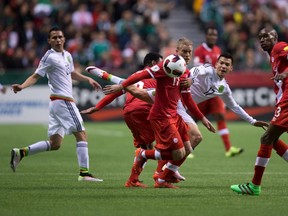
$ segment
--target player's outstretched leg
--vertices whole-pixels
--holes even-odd
[[[261,186],[254,185],[254,184],[250,182],[250,183],[234,185],[230,185],[232,186],[230,188],[235,192],[239,194],[254,195],[260,195],[261,191]]]
[[[16,170],[16,168],[20,162],[22,160],[23,156],[21,156],[20,151],[21,150],[17,148],[13,148],[11,151],[11,155],[10,166],[14,173]]]

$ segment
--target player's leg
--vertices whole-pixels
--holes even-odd
[[[288,145],[281,140],[279,139],[275,144],[274,142],[273,148],[279,156],[283,158],[284,160],[288,162]]]
[[[85,70],[91,74],[96,76],[104,80],[110,81],[111,82],[115,84],[119,84],[123,82],[124,79],[111,74],[101,69],[94,66],[90,66],[85,69]]]
[[[230,134],[225,117],[225,113],[226,111],[224,102],[218,97],[216,97],[209,100],[208,99],[209,107],[209,113],[206,114],[212,114],[214,118],[217,123],[218,134],[219,134],[224,145],[225,151],[225,156],[228,157],[232,157],[241,154],[244,150],[245,149],[233,146],[232,146],[230,138]]]
[[[134,140],[134,147],[138,149],[153,149],[153,145],[152,144],[154,141],[154,131],[153,131],[147,118],[149,114],[149,110],[144,109],[142,110],[136,110],[131,112],[125,113],[124,114],[124,119],[126,124],[130,130],[133,136]],[[140,181],[139,180],[139,176],[144,168],[145,164],[146,166],[146,161],[141,165],[141,169],[139,169],[135,176],[135,173],[134,164],[137,158],[136,156],[137,154],[137,149],[135,154],[134,159],[133,165],[131,169],[130,177],[128,179],[125,184],[126,187],[148,187]]]
[[[261,144],[257,156],[254,169],[254,174],[253,178],[251,182],[246,184],[232,185],[231,188],[234,191],[241,194],[255,195],[259,195],[261,192],[261,183],[262,179],[265,169],[269,162],[271,156],[273,145],[278,139],[286,130],[285,128],[277,126],[270,124],[268,128],[262,136],[261,139]]]
[[[30,145],[26,147],[18,148],[13,148],[11,151],[11,156],[10,165],[13,171],[15,172],[18,165],[23,158],[29,155],[33,155],[41,152],[53,150],[57,150],[60,148],[64,135],[64,131],[52,110],[55,109],[53,108],[58,109],[57,103],[51,102],[50,101],[49,108],[50,106],[49,116],[48,135],[51,139],[48,141],[39,141]]]

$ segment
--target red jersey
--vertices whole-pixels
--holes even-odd
[[[155,78],[157,82],[156,94],[154,103],[150,112],[148,119],[158,119],[177,118],[177,105],[178,101],[181,97],[180,84],[180,78],[178,77],[172,78],[166,75],[163,68],[163,61],[150,68],[145,69],[136,73],[132,75],[122,83],[122,87],[126,87],[134,83],[143,79],[151,78]],[[196,104],[193,100],[188,89],[185,93],[185,99],[183,96],[183,101],[189,110],[190,112],[194,113],[198,119],[203,119],[203,114],[199,110]],[[190,73],[189,69],[186,69],[185,73],[180,77],[187,77],[187,73]]]
[[[285,42],[279,42],[274,45],[274,46],[270,54],[270,61],[272,68],[273,75],[282,73],[288,70],[288,44]],[[288,82],[286,77],[285,79],[281,81],[282,80],[278,81],[274,80],[274,91],[276,95],[276,104],[277,104],[281,102],[288,102]]]
[[[135,97],[129,93],[127,91],[126,95],[126,99],[125,103],[123,107],[124,111],[124,113],[128,113],[135,110],[143,109],[150,110],[152,106],[152,104],[150,104]],[[140,81],[135,84],[138,88],[145,89],[156,88],[156,80],[154,79],[145,79],[141,81]]]
[[[221,53],[221,48],[215,45],[214,45],[212,49],[205,43],[203,43],[203,44],[197,47],[194,52],[194,66],[198,66],[207,63],[212,64],[214,67],[217,61],[217,60]]]

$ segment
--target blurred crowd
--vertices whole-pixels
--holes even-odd
[[[258,42],[258,33],[261,28],[268,25],[273,26],[277,31],[279,35],[279,41],[288,41],[288,0],[194,0],[192,3],[192,8],[199,21],[205,25],[212,23],[217,26],[219,34],[219,44],[223,51],[227,51],[233,54],[235,62],[235,70],[242,70],[254,71],[258,69],[268,71],[270,70],[268,56],[262,52]],[[191,1],[185,1],[189,3],[191,7]]]
[[[121,71],[123,77],[140,68],[145,54],[150,51],[158,52],[165,56],[168,52],[175,51],[175,44],[162,21],[168,18],[171,10],[175,9],[175,5],[185,2],[189,4],[202,26],[212,23],[216,25],[219,32],[219,46],[225,51],[231,52],[235,57],[235,70],[269,70],[269,64],[267,55],[261,51],[257,41],[258,29],[267,24],[274,26],[278,32],[280,40],[288,41],[288,7],[287,0],[195,0],[191,1],[179,0],[1,0],[0,5],[0,73],[35,69],[43,55],[49,47],[47,43],[47,33],[52,26],[58,26],[63,29],[66,39],[66,49],[73,55],[76,67],[81,71],[88,65],[95,65],[114,72]]]
[[[81,71],[88,65],[96,65],[103,68],[110,69],[116,69],[128,74],[136,70],[140,67],[145,54],[150,51],[161,52],[161,49],[169,43],[170,37],[168,32],[161,22],[168,17],[175,4],[175,1],[143,0],[43,0],[2,0],[0,4],[0,68],[2,72],[8,71],[12,72],[35,68],[38,64],[40,59],[50,46],[47,43],[47,34],[50,28],[54,26],[60,27],[64,32],[66,39],[66,43],[65,48],[73,55],[76,67]]]

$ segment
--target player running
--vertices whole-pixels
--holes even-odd
[[[259,195],[261,192],[261,182],[266,167],[271,157],[272,149],[276,150],[277,154],[286,161],[288,161],[288,146],[284,142],[279,139],[282,134],[288,131],[288,79],[287,81],[288,73],[288,43],[284,42],[278,42],[278,35],[276,31],[270,27],[260,30],[258,37],[262,49],[270,55],[270,61],[273,75],[272,79],[274,83],[274,91],[276,95],[276,103],[275,112],[268,128],[261,137],[260,142],[260,147],[257,156],[254,168],[254,175],[251,182],[237,185],[232,185],[231,189],[238,194]]]

